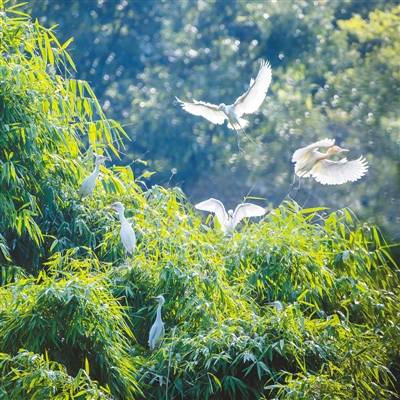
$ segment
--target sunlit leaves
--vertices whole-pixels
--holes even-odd
[[[109,151],[119,157],[119,152],[125,132],[115,121],[107,120],[89,84],[69,77],[68,69],[74,66],[65,49],[69,42],[61,46],[51,30],[43,27],[37,21],[33,23],[27,17],[12,19],[5,12],[0,20],[1,35],[0,50],[5,56],[0,59],[0,132],[1,151],[0,158],[0,186],[4,195],[0,204],[5,261],[24,267],[29,271],[36,272],[41,268],[41,260],[56,250],[64,250],[71,246],[78,237],[82,237],[82,226],[90,226],[85,218],[80,218],[81,213],[76,211],[76,204],[73,200],[86,169],[77,161],[84,151],[82,136],[88,136],[91,147],[87,161],[93,161],[93,151]],[[109,195],[123,191],[123,186],[110,175],[109,181],[113,183],[106,188]],[[89,237],[89,241],[79,243],[89,247],[98,245]]]
[[[102,169],[93,195],[79,202],[75,191],[84,177],[93,170],[93,152],[119,156],[125,133],[115,121],[106,120],[100,104],[87,82],[68,76],[73,64],[65,50],[69,42],[61,46],[51,31],[26,19],[8,19],[2,22],[2,58],[0,62],[0,143],[1,224],[5,227],[0,237],[1,284],[0,299],[0,397],[33,398],[160,398],[217,399],[288,398],[379,399],[389,399],[394,389],[399,350],[399,280],[397,267],[390,257],[389,248],[377,227],[362,225],[348,208],[329,214],[325,206],[305,209],[291,202],[272,210],[260,223],[245,221],[231,239],[201,221],[181,190],[147,185],[150,170],[136,177],[132,166],[114,166],[109,161]],[[285,138],[292,133],[309,132],[319,122],[329,123],[342,114],[319,104],[330,94],[329,89],[312,94],[318,86],[307,78],[309,70],[301,65],[276,69],[276,84],[271,85],[277,100],[267,99],[264,110],[270,129]],[[134,133],[141,132],[140,118],[150,109],[154,117],[143,135],[165,152],[168,135],[159,143],[154,129],[169,129],[156,110],[167,100],[173,80],[160,63],[140,74],[132,101]],[[240,72],[252,67],[242,61],[234,66],[230,60],[243,45],[227,37],[214,43],[213,58],[222,48],[221,62],[203,63],[196,86],[199,93],[205,90],[209,70],[221,72],[222,81],[234,77],[236,83],[221,94],[231,96],[241,86]],[[245,14],[236,17],[226,4],[163,3],[153,7],[188,10],[186,18],[198,18],[197,7],[209,15],[210,6],[229,11],[217,18],[236,18],[240,26],[256,22],[260,28],[271,25],[269,14],[259,12],[257,3],[236,4]],[[117,200],[124,203],[127,218],[137,233],[138,245],[133,256],[126,256],[119,235],[120,222],[108,205]],[[148,351],[148,332],[157,312],[150,298],[160,293],[167,299],[162,310],[166,333],[161,349],[152,354]],[[206,51],[195,51],[190,40],[183,51],[170,52],[173,65],[190,66],[194,60],[207,60]],[[303,5],[286,3],[282,21],[288,21],[293,9],[299,24],[317,24],[317,14],[303,16]],[[273,157],[269,165],[287,164],[289,151],[282,142],[267,143]],[[203,34],[212,41],[216,34],[233,35],[230,25],[206,23]],[[174,40],[199,39],[195,21],[185,25]],[[342,85],[322,60],[312,71],[338,85]],[[257,41],[252,36],[247,56],[258,59]],[[223,146],[205,162],[219,162],[215,156],[228,149]],[[143,50],[149,56],[154,50],[149,37]],[[190,76],[186,66],[175,87]],[[332,33],[327,4],[323,16]],[[222,132],[212,143],[228,143]],[[252,158],[245,156],[240,165],[251,166]],[[346,44],[344,35],[336,34],[339,46]],[[115,25],[103,24],[108,36]],[[172,33],[166,18],[163,33]],[[192,133],[183,130],[178,136],[189,138]],[[282,309],[272,306],[271,301],[281,301]],[[264,130],[253,133],[260,138],[267,134]],[[176,112],[164,110],[166,119]],[[188,165],[187,154],[182,154],[182,162]],[[276,182],[283,182],[276,168]],[[160,85],[148,85],[155,77]],[[194,131],[201,134],[204,129],[199,125]],[[89,141],[87,151],[80,139]],[[232,157],[232,168],[237,168],[236,158]],[[219,94],[213,85],[210,96]],[[267,156],[257,152],[257,161]],[[341,97],[332,99],[342,106]],[[282,160],[274,157],[283,150]],[[364,112],[360,107],[354,112],[360,115]],[[353,62],[345,56],[342,63]],[[349,76],[357,77],[355,69]]]

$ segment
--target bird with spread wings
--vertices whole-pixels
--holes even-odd
[[[228,120],[228,128],[234,129],[237,135],[237,146],[239,151],[242,151],[240,145],[238,130],[242,130],[251,143],[252,141],[244,129],[249,123],[246,119],[241,118],[243,114],[251,114],[257,111],[266,97],[266,93],[270,84],[272,75],[272,70],[268,61],[262,61],[258,74],[256,79],[251,78],[249,87],[247,91],[236,99],[235,103],[231,105],[226,105],[222,103],[218,106],[207,102],[199,101],[193,99],[193,103],[184,102],[175,97],[184,110],[194,115],[203,117],[215,124],[223,124],[225,120]]]
[[[334,154],[350,151],[334,145],[335,140],[326,138],[301,149],[296,150],[292,157],[292,162],[295,162],[295,174],[300,177],[306,177],[313,176],[317,182],[326,185],[339,185],[349,181],[353,182],[363,177],[368,169],[367,161],[362,156],[355,160],[349,162],[346,157],[338,161],[328,160]],[[318,151],[319,147],[330,147],[325,154]]]
[[[221,226],[221,230],[225,233],[225,235],[231,234],[236,225],[245,217],[250,217],[261,216],[266,213],[266,209],[257,205],[249,203],[241,203],[236,207],[235,211],[231,210],[226,211],[224,206],[222,202],[213,198],[209,199],[195,205],[195,208],[201,210],[215,213],[218,221]]]

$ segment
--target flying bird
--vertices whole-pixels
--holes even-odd
[[[245,217],[252,217],[261,216],[266,213],[266,209],[254,204],[248,203],[244,203],[240,204],[236,207],[235,211],[231,210],[226,211],[224,206],[221,201],[211,198],[207,200],[199,203],[195,205],[195,208],[201,210],[215,213],[216,216],[221,226],[221,230],[226,234],[232,232],[236,225]]]
[[[134,231],[130,223],[126,219],[124,215],[124,207],[119,201],[109,206],[113,209],[118,212],[121,224],[120,235],[121,240],[127,252],[131,254],[134,252],[136,245],[136,236]]]
[[[237,98],[234,104],[230,105],[226,105],[222,102],[219,106],[206,102],[193,100],[193,103],[184,102],[175,97],[184,110],[194,115],[201,116],[215,124],[223,124],[225,120],[228,120],[228,128],[234,129],[237,135],[237,143],[238,151],[242,151],[240,147],[238,129],[242,130],[248,139],[253,142],[247,134],[244,128],[250,123],[246,120],[241,118],[243,114],[251,114],[257,111],[266,97],[266,93],[270,84],[272,75],[271,67],[268,61],[262,61],[258,74],[255,80],[251,77],[249,89],[244,94]]]
[[[158,306],[156,315],[156,319],[150,330],[148,343],[149,343],[150,350],[153,352],[159,339],[161,341],[165,333],[164,324],[161,317],[161,308],[165,301],[164,296],[160,295],[152,299],[158,302]]]
[[[322,184],[333,185],[338,185],[349,181],[353,182],[363,177],[368,169],[367,160],[361,156],[358,160],[348,161],[346,157],[336,162],[328,159],[334,154],[350,151],[334,145],[335,139],[323,139],[306,147],[296,150],[292,157],[292,162],[295,162],[295,174],[300,177],[314,177],[316,181]],[[318,151],[318,147],[330,147],[325,154]]]
[[[92,193],[96,184],[96,182],[100,169],[100,165],[105,162],[108,158],[109,157],[98,155],[96,155],[95,168],[93,172],[88,176],[84,179],[80,186],[78,191],[78,195],[79,199],[82,199],[86,197]]]

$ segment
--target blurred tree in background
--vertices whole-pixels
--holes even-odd
[[[213,1],[165,2],[95,1],[65,2],[32,0],[23,8],[48,27],[56,24],[62,42],[74,36],[70,49],[77,66],[77,76],[90,82],[107,114],[122,123],[131,139],[122,157],[123,164],[140,157],[148,160],[147,168],[140,164],[134,166],[134,172],[157,171],[149,183],[180,185],[194,203],[209,197],[219,198],[231,208],[249,194],[266,198],[267,204],[277,207],[285,197],[293,177],[292,153],[298,148],[326,137],[335,138],[339,145],[350,148],[349,158],[368,157],[370,171],[360,182],[336,187],[324,187],[311,180],[305,181],[296,201],[309,206],[326,205],[335,211],[349,205],[363,221],[377,224],[396,241],[400,238],[399,204],[400,182],[399,119],[398,115],[400,82],[398,66],[400,11],[396,1],[355,1],[223,2]],[[257,116],[250,116],[249,134],[260,146],[255,148],[243,138],[244,156],[237,155],[234,133],[224,126],[216,126],[181,110],[174,97],[189,101],[193,98],[219,104],[233,102],[248,86],[251,77],[255,77],[261,59],[269,59],[273,68],[273,79],[265,101]]]

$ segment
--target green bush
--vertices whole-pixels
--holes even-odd
[[[0,139],[1,231],[0,242],[2,278],[0,296],[0,395],[5,398],[114,399],[152,398],[223,399],[283,398],[296,399],[389,399],[396,395],[395,371],[399,371],[399,276],[388,246],[375,226],[360,225],[348,209],[329,214],[323,208],[304,209],[293,203],[284,203],[258,223],[244,223],[231,239],[211,227],[211,217],[204,224],[179,188],[146,187],[146,176],[135,177],[130,167],[105,166],[93,196],[80,202],[75,194],[81,180],[90,171],[79,160],[91,161],[94,151],[117,155],[125,132],[118,124],[105,118],[88,84],[68,78],[68,68],[74,67],[64,46],[59,45],[53,33],[24,17],[10,18],[3,13],[0,18],[2,37],[0,67]],[[119,221],[108,205],[117,200],[123,203],[139,239],[134,256],[126,257],[119,235]],[[146,341],[157,310],[151,297],[160,294],[167,298],[162,310],[166,334],[160,349],[151,354]],[[282,312],[267,303],[281,301]]]

